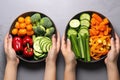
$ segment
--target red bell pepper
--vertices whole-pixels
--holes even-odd
[[[23,56],[29,58],[33,56],[33,48],[30,48],[28,43],[27,42],[27,47],[24,48],[23,52]]]
[[[14,50],[17,51],[22,51],[23,49],[22,38],[18,37],[14,37],[12,41],[12,45]]]
[[[31,47],[33,44],[32,38],[28,36],[25,36],[23,39],[23,45],[26,46],[27,44],[28,42]]]

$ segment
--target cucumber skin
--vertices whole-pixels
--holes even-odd
[[[86,43],[87,55],[87,60],[88,62],[91,61],[90,54],[89,41],[89,37],[86,37]]]
[[[73,19],[69,22],[69,26],[72,28],[78,28],[80,25],[80,21],[77,19]]]
[[[85,58],[84,51],[83,41],[81,36],[82,35],[78,34],[78,47],[80,48],[81,54],[81,58],[84,59]]]
[[[87,20],[81,20],[80,23],[81,21],[81,26],[85,26],[89,28],[90,26],[90,22]]]
[[[80,54],[77,43],[77,36],[75,35],[71,35],[70,38],[72,46],[72,49],[76,57],[76,59],[79,59],[80,58]]]
[[[84,54],[84,61],[86,62],[87,61],[87,57],[86,46],[86,38],[85,33],[82,37],[81,35],[82,39],[83,46]]]
[[[80,16],[80,20],[82,20],[86,19],[90,21],[90,15],[87,13],[82,13]]]

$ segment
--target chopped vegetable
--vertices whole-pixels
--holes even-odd
[[[67,34],[68,37],[70,38],[71,35],[76,35],[77,37],[77,31],[74,29],[68,29]]]
[[[38,13],[36,13],[32,15],[31,18],[32,23],[38,22],[41,18],[41,15]]]
[[[80,58],[80,54],[77,43],[77,36],[75,35],[71,35],[70,38],[72,46],[73,52],[75,53],[76,59]]]
[[[23,52],[23,56],[27,58],[29,58],[33,56],[33,48],[31,48],[29,47],[29,43],[27,43],[27,47],[24,48]]]
[[[53,25],[51,20],[47,17],[43,17],[40,21],[40,24],[47,28],[51,27]]]
[[[80,16],[80,20],[86,20],[90,21],[90,15],[87,13],[82,13]]]
[[[89,30],[90,34],[90,44],[89,42],[90,46],[90,55],[93,59],[98,60],[103,56],[107,54],[110,48],[110,42],[111,34],[110,36],[111,28],[109,26],[109,22],[107,18],[101,19],[103,18],[98,15],[99,14],[93,13],[92,16],[91,22],[91,26]]]
[[[76,58],[79,59],[84,60],[86,62],[90,62],[92,60],[98,60],[103,56],[107,54],[110,49],[110,43],[111,33],[111,29],[109,24],[109,20],[106,18],[101,17],[99,14],[92,12],[94,13],[82,13],[80,16],[80,20],[76,19],[75,18],[70,21],[68,26],[69,26],[68,30],[67,31],[67,37],[70,38],[72,45],[72,49],[75,54]]]
[[[77,19],[72,19],[69,24],[70,27],[73,28],[78,28],[80,25],[80,21]]]
[[[22,38],[18,37],[14,37],[12,41],[12,45],[14,50],[17,51],[22,51],[23,49],[23,45]]]
[[[45,36],[51,37],[55,30],[55,28],[53,27],[49,27],[51,28],[47,28],[46,31]]]
[[[12,33],[13,35],[17,35],[18,31],[18,30],[19,29],[16,28],[12,29]]]

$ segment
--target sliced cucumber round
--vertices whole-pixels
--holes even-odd
[[[34,42],[38,41],[39,39],[39,41],[44,37],[40,36],[38,38],[37,36],[34,40]]]
[[[40,47],[39,40],[38,40],[34,42],[33,47],[35,51],[42,53],[42,51]]]
[[[69,22],[69,26],[72,28],[78,28],[80,25],[80,21],[77,19],[73,19]]]
[[[81,21],[81,26],[91,27],[90,26],[90,22],[86,19],[82,20]]]
[[[82,30],[81,28],[78,34],[80,34],[82,36],[86,35],[85,34],[89,36],[89,34],[88,29],[83,28]]]
[[[42,58],[46,57],[47,54],[45,53],[38,57],[39,59]]]
[[[47,51],[49,51],[51,49],[52,45],[52,44],[53,43],[47,45]]]
[[[38,52],[34,50],[34,56],[38,57],[42,55],[43,53]]]
[[[47,37],[43,37],[40,41],[39,43],[40,45],[41,50],[44,52],[48,52],[48,50],[47,46],[50,44],[52,44],[52,43],[51,39]]]
[[[41,47],[43,47],[42,50],[44,52],[49,52],[47,50],[47,46],[51,43],[46,43]]]
[[[72,28],[68,29],[67,34],[69,38],[71,35],[77,35],[77,31],[74,29],[70,29]]]
[[[82,13],[80,16],[80,20],[82,20],[86,19],[90,21],[90,15],[87,13]]]
[[[35,56],[34,55],[34,60],[39,60],[39,58]]]

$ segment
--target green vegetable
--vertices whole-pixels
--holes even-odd
[[[88,30],[90,26],[90,16],[91,18],[90,14],[86,13],[82,13],[80,16],[80,20],[76,19],[72,19],[69,23],[69,29],[67,31],[67,37],[70,38],[71,43],[72,45],[72,49],[75,54],[75,55],[77,59],[81,59],[85,61],[83,62],[89,61],[87,62],[91,61],[90,53],[89,44],[89,31]]]
[[[52,45],[52,42],[50,38],[46,37],[42,37],[42,38],[39,42],[41,50],[44,52],[48,52],[50,49]]]
[[[44,17],[40,20],[40,24],[47,28],[52,26],[53,25],[51,20],[47,17]]]
[[[34,35],[32,35],[32,37],[33,43],[35,40],[36,36]]]
[[[69,39],[71,35],[77,35],[77,31],[74,29],[70,29],[72,28],[68,29],[67,34],[67,35]]]
[[[42,38],[43,37],[36,37],[34,41],[33,47],[35,51],[40,52],[38,53],[42,53],[42,50],[41,50],[39,42]]]
[[[72,19],[69,24],[70,27],[73,28],[78,28],[80,25],[80,21],[77,19]]]
[[[82,36],[86,35],[85,34],[89,36],[89,34],[88,29],[84,28],[80,28],[79,32],[77,33],[80,34]]]
[[[82,35],[78,34],[78,46],[80,50],[81,54],[81,58],[84,59],[85,58],[84,51],[83,41],[81,36]]]
[[[34,52],[34,59],[37,60],[45,57],[46,56],[46,52],[48,52],[52,46],[52,42],[50,38],[41,36],[37,37],[34,39],[34,46],[33,44]]]
[[[85,19],[90,21],[90,15],[88,13],[84,13],[80,15],[80,20],[84,20]]]
[[[37,26],[36,25],[32,25],[34,26],[32,27],[35,33],[36,35],[37,33]]]
[[[83,46],[84,54],[84,60],[86,63],[87,59],[87,55],[86,42],[86,38],[85,33],[82,37],[81,35],[82,39]]]
[[[45,33],[45,26],[44,28],[41,24],[40,26],[37,26],[36,30],[37,28],[37,35],[43,36]]]
[[[80,23],[81,21],[81,26],[85,26],[89,28],[90,26],[90,22],[87,20],[81,20]]]
[[[81,57],[80,54],[77,43],[77,36],[75,35],[71,35],[70,38],[72,46],[72,49],[75,54],[76,58],[79,59]]]
[[[34,55],[37,57],[41,56],[43,53],[38,52],[34,50]]]
[[[89,38],[85,33],[86,37],[86,49],[87,57],[87,61],[91,61],[90,54],[89,42]]]
[[[41,18],[41,15],[38,13],[36,13],[32,15],[31,18],[32,23],[38,22]]]
[[[83,42],[79,44],[81,48],[81,51],[82,57],[84,53],[84,57],[81,58],[84,58],[85,63],[86,61],[90,61],[90,55],[89,42],[89,34],[88,29],[84,28],[80,28],[80,30],[78,34],[78,37],[80,37],[80,43],[81,41]]]
[[[49,36],[48,37],[52,36],[53,32],[54,34],[55,28],[53,27],[49,27],[51,28],[47,28],[46,31],[45,36]]]

